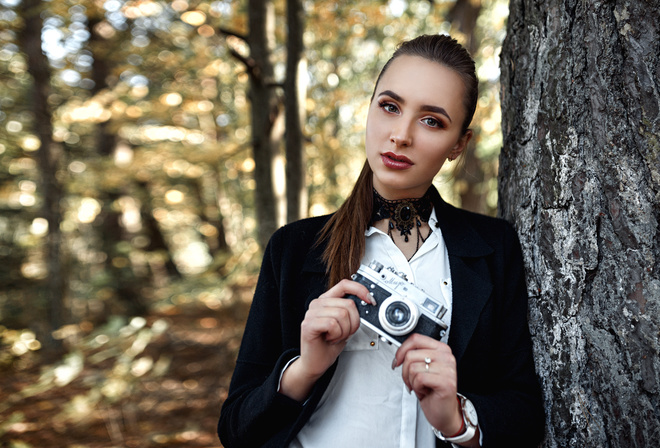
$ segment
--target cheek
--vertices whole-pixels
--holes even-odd
[[[457,142],[453,135],[445,134],[438,138],[431,138],[418,142],[426,148],[428,154],[432,154],[436,157],[441,158],[446,157],[451,150],[453,149]]]
[[[375,150],[378,145],[379,138],[382,132],[379,129],[378,124],[375,120],[370,120],[367,124],[365,135],[365,141],[367,152],[371,150]]]

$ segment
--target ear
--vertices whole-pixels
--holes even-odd
[[[452,149],[449,156],[453,159],[456,159],[466,148],[473,135],[473,131],[469,128],[459,139],[456,144]]]

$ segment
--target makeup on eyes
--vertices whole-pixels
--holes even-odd
[[[385,90],[378,95],[379,100],[378,103],[379,107],[384,108],[391,104],[395,107],[397,106],[393,104],[384,99],[381,99],[381,97],[386,96],[390,97],[395,101],[401,104],[405,104],[406,103],[405,99],[396,93],[390,90]],[[431,105],[422,105],[419,109],[420,111],[437,113],[444,116],[452,124],[452,120],[451,118],[445,109],[439,106]],[[434,118],[438,123],[442,126],[441,120]]]

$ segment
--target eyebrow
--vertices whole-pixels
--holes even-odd
[[[451,118],[447,112],[444,108],[438,106],[428,105],[423,105],[420,109],[424,111],[435,112],[444,115],[450,122],[452,122]],[[405,104],[405,100],[401,96],[390,90],[385,90],[378,95],[378,97],[385,95],[389,96],[396,101],[402,103],[400,104]]]

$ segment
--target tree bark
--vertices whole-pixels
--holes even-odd
[[[259,243],[264,247],[274,231],[284,223],[285,209],[285,179],[281,172],[283,163],[279,148],[283,131],[281,103],[275,92],[273,64],[271,58],[275,38],[274,33],[275,14],[272,0],[249,0],[249,33],[247,40],[249,47],[252,66],[249,66],[253,155],[255,163],[255,178],[256,184],[255,201],[256,215],[258,222]]]
[[[660,1],[511,0],[507,35],[501,55],[504,146],[500,156],[499,213],[517,226],[526,259],[530,300],[530,326],[534,339],[537,367],[544,389],[547,418],[546,447],[647,447],[660,445],[659,335],[660,321],[660,228],[660,21]]]
[[[28,71],[34,80],[31,101],[31,109],[34,115],[34,131],[40,139],[41,145],[37,154],[37,163],[40,175],[40,185],[43,203],[41,212],[48,223],[48,233],[45,239],[47,277],[42,290],[49,308],[49,329],[43,337],[44,348],[54,354],[62,350],[61,340],[52,339],[52,331],[64,325],[64,298],[66,286],[66,276],[62,258],[62,233],[60,228],[62,213],[60,204],[62,197],[62,185],[58,175],[60,165],[61,151],[57,152],[52,136],[53,131],[52,116],[48,103],[50,92],[50,70],[47,58],[41,50],[42,13],[42,2],[38,0],[25,0],[19,5],[20,14],[25,24],[19,35],[19,40],[27,60]]]
[[[285,133],[286,151],[286,183],[287,205],[287,221],[292,222],[307,216],[308,198],[305,177],[305,164],[303,131],[305,94],[306,88],[305,78],[306,62],[304,55],[303,35],[304,29],[304,12],[302,0],[287,0],[288,43],[287,48],[287,72],[285,84],[285,115],[286,129]]]

